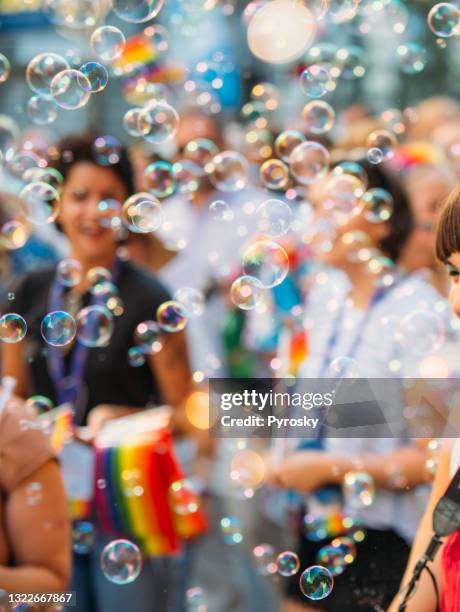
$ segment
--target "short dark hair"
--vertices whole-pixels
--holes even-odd
[[[393,211],[389,219],[386,223],[389,229],[388,235],[383,239],[379,245],[383,252],[392,260],[396,262],[400,257],[403,247],[408,239],[414,227],[414,219],[408,196],[399,177],[390,169],[386,165],[380,164],[376,165],[371,163],[367,160],[360,160],[359,163],[365,171],[368,179],[368,189],[379,188],[386,190],[392,196],[393,202]]]
[[[59,171],[66,180],[71,169],[77,162],[90,162],[101,167],[106,167],[112,170],[122,182],[127,191],[127,195],[131,196],[135,191],[133,170],[126,147],[121,145],[117,150],[117,155],[118,159],[113,163],[106,165],[101,163],[94,146],[96,140],[104,136],[96,133],[88,133],[80,135],[75,134],[63,137],[55,146],[57,150],[55,158],[51,160],[49,165]]]
[[[453,253],[460,252],[460,183],[449,195],[442,209],[438,218],[436,232],[436,255],[439,260],[445,263]]]

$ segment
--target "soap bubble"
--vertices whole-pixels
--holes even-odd
[[[124,585],[133,582],[140,574],[142,567],[142,557],[139,549],[137,545],[127,540],[120,539],[113,541],[106,545],[101,554],[100,561],[102,572],[107,579],[115,584]]]
[[[233,303],[239,308],[243,310],[251,310],[255,308],[260,301],[261,303],[263,287],[260,281],[256,277],[245,275],[237,278],[233,283],[230,290],[230,296]]]
[[[0,53],[0,83],[1,83],[5,82],[8,78],[10,73],[10,63],[6,56]]]
[[[212,218],[216,221],[230,221],[234,218],[233,212],[227,202],[220,200],[216,200],[210,204],[209,209]]]
[[[207,612],[207,597],[205,592],[202,588],[198,587],[193,587],[186,590],[186,600],[187,608],[188,612]]]
[[[64,180],[62,175],[59,171],[54,168],[50,167],[42,168],[37,167],[33,167],[28,169],[24,172],[23,177],[24,182],[28,183],[35,182],[43,182],[48,184],[55,188],[58,192],[62,185]]]
[[[174,299],[182,304],[185,310],[186,317],[194,317],[200,316],[203,314],[205,305],[205,299],[202,292],[192,287],[183,287],[174,292]]]
[[[116,230],[120,228],[121,224],[121,204],[117,200],[110,198],[102,200],[98,203],[99,220],[101,227],[109,228]]]
[[[25,337],[27,330],[27,325],[25,320],[19,315],[15,313],[8,313],[0,316],[0,340],[10,344],[19,342]]]
[[[169,300],[160,305],[157,310],[156,316],[158,323],[162,330],[174,333],[182,330],[186,327],[187,321],[186,309],[184,307],[180,302],[173,300]]]
[[[200,183],[200,178],[203,174],[202,169],[196,164],[190,160],[186,159],[176,161],[172,166],[172,175],[180,193],[192,193],[198,190]]]
[[[295,552],[289,551],[284,551],[278,555],[277,559],[277,563],[278,573],[283,576],[289,577],[295,575],[299,571],[300,567],[300,561],[298,556]]]
[[[261,544],[253,548],[253,557],[256,567],[257,573],[263,576],[267,576],[275,574],[278,570],[276,556],[274,547],[269,544]]]
[[[96,536],[96,531],[94,526],[90,521],[74,521],[72,528],[73,551],[77,554],[89,554],[94,548]]]
[[[399,57],[399,65],[402,72],[410,75],[419,73],[424,70],[427,62],[427,52],[422,46],[415,42],[408,42],[408,43],[398,46],[397,50],[397,54]]]
[[[154,321],[145,321],[138,324],[135,330],[134,340],[144,354],[154,354],[160,351],[163,345],[162,340],[162,333],[159,325]]]
[[[275,151],[278,156],[284,161],[289,162],[290,155],[297,146],[302,143],[305,142],[306,138],[302,133],[295,130],[286,130],[279,134],[275,141]]]
[[[77,328],[75,320],[69,313],[62,311],[54,311],[49,313],[42,319],[41,326],[41,335],[48,345],[61,347],[71,343],[75,337]]]
[[[249,176],[249,166],[247,160],[239,153],[235,151],[223,151],[215,156],[212,161],[208,164],[206,169],[209,173],[209,177],[212,183],[216,188],[226,192],[238,191],[244,188],[247,184]]]
[[[442,318],[436,313],[422,309],[418,309],[411,312],[402,318],[399,324],[396,338],[405,351],[415,356],[422,354],[427,355],[440,349],[444,341],[445,335],[445,327]]]
[[[116,137],[109,135],[103,135],[96,138],[92,146],[92,150],[96,161],[99,165],[108,166],[116,164],[120,161],[122,145]]]
[[[128,110],[125,114],[123,118],[123,124],[126,131],[131,135],[136,137],[140,137],[146,134],[149,130],[149,126],[146,121],[141,120],[141,116],[144,111],[144,109],[140,107],[136,107]]]
[[[86,279],[91,287],[93,287],[102,282],[107,281],[111,281],[112,277],[110,270],[101,266],[97,266],[92,268],[87,272]]]
[[[168,492],[168,502],[170,507],[173,512],[182,516],[185,516],[193,514],[197,512],[199,507],[199,500],[195,483],[189,479],[184,479],[173,482],[170,486]]]
[[[145,357],[142,351],[139,347],[130,347],[128,350],[128,362],[130,366],[135,367],[139,367],[145,364]]]
[[[121,56],[125,48],[126,40],[122,32],[117,28],[113,26],[102,26],[95,30],[92,35],[90,41],[91,46],[95,54],[104,61],[111,61]]]
[[[71,258],[65,258],[59,262],[57,267],[56,274],[57,279],[63,286],[68,287],[73,287],[79,284],[82,278],[82,267],[79,261]]]
[[[313,100],[303,107],[302,116],[304,121],[305,129],[313,134],[319,135],[330,131],[333,126],[335,117],[335,112],[331,105],[326,102],[319,100]]]
[[[32,223],[38,225],[45,225],[54,221],[58,215],[59,209],[60,198],[59,194],[55,188],[48,184],[43,182],[34,182],[25,186],[19,194],[21,208],[26,218]]]
[[[438,36],[444,38],[450,37],[456,34],[457,35],[460,17],[460,9],[453,4],[443,2],[433,6],[429,12],[427,20],[429,28]]]
[[[375,487],[373,479],[367,472],[349,472],[344,476],[343,487],[344,496],[347,503],[354,508],[362,508],[370,506],[373,503],[375,494]]]
[[[204,138],[199,138],[190,141],[185,145],[183,153],[184,157],[192,161],[204,170],[205,166],[217,155],[219,151],[217,145],[212,140]]]
[[[274,199],[269,199],[262,203],[258,208],[256,212],[258,229],[263,233],[271,237],[279,237],[285,235],[290,229],[293,217],[291,209],[285,201]]]
[[[364,59],[364,52],[362,48],[354,45],[348,45],[350,46],[340,48],[336,50],[334,58],[334,72],[336,71],[343,80],[355,80],[364,76],[366,72],[366,67]]]
[[[372,164],[377,165],[383,162],[385,158],[383,152],[379,149],[375,147],[371,147],[367,152],[367,157],[368,161]]]
[[[364,215],[367,220],[373,223],[379,223],[388,221],[393,213],[394,203],[391,194],[385,190],[380,188],[374,188],[365,192],[363,196],[362,201],[364,211]]]
[[[308,568],[303,572],[300,578],[300,590],[306,597],[312,600],[319,600],[323,599],[329,595],[333,588],[334,580],[330,572],[326,568],[316,565]]]
[[[81,80],[80,85],[82,89],[91,93],[96,93],[104,90],[108,83],[109,78],[106,68],[98,62],[91,61],[84,64],[80,67],[80,73],[85,77]],[[89,88],[87,91],[88,84],[89,82]]]
[[[127,199],[122,208],[122,219],[128,229],[135,233],[150,233],[156,230],[161,226],[163,219],[162,210],[159,202],[152,194],[140,192]]]
[[[99,17],[101,12],[100,7],[99,0],[45,0],[45,8],[53,23],[61,26],[65,26],[76,29],[91,28],[95,26]]]
[[[46,98],[36,95],[29,99],[27,106],[27,113],[30,119],[37,125],[47,125],[54,122],[57,117],[57,106],[53,99]]]
[[[230,545],[234,545],[239,544],[243,541],[243,537],[240,520],[234,516],[228,516],[221,519],[220,522],[221,531],[223,536],[224,543]]]
[[[332,222],[345,223],[360,212],[361,206],[361,201],[364,191],[363,185],[359,179],[354,176],[346,174],[336,175],[333,174],[324,187],[324,191],[321,203],[322,208],[330,218]]]
[[[326,545],[319,550],[316,557],[316,562],[321,566],[327,569],[333,576],[337,576],[343,573],[346,568],[346,564],[342,550],[331,545]]]
[[[5,166],[9,173],[16,178],[23,180],[25,173],[37,167],[41,160],[38,155],[31,151],[23,151],[21,150],[7,157]]]
[[[154,195],[159,198],[164,198],[173,194],[176,188],[176,184],[172,174],[172,165],[168,162],[160,160],[152,163],[144,170],[144,178],[147,189]]]
[[[69,110],[81,108],[86,105],[90,97],[90,93],[91,86],[89,80],[80,71],[73,69],[69,69],[61,72],[56,75],[51,82],[50,91],[55,103],[62,108]]]
[[[50,95],[50,87],[53,80],[58,74],[69,69],[69,64],[63,57],[57,54],[46,52],[35,56],[29,63],[26,69],[26,79],[29,86],[34,92],[40,95]]]
[[[328,70],[323,65],[314,64],[305,69],[302,73],[300,79],[300,84],[302,89],[306,95],[312,98],[321,98],[333,89],[334,84],[331,76]]]
[[[14,250],[23,247],[27,242],[29,235],[27,228],[23,224],[18,221],[13,220],[5,223],[0,230],[0,244],[9,250]]]
[[[289,169],[283,161],[276,159],[269,159],[262,164],[259,170],[259,174],[261,182],[266,188],[274,190],[281,190],[287,187],[289,180]]]
[[[329,166],[329,153],[323,145],[313,141],[307,141],[294,148],[289,158],[289,163],[291,172],[297,181],[304,185],[308,185],[323,178],[327,171]]]
[[[247,275],[257,278],[265,288],[271,288],[281,284],[287,275],[289,268],[289,260],[286,251],[279,244],[269,241],[263,240],[255,243],[246,249],[243,258],[243,271]]]
[[[371,132],[367,138],[366,142],[366,146],[370,149],[376,148],[382,152],[384,158],[389,159],[393,156],[398,144],[395,134],[390,131],[386,130],[379,129]]]
[[[78,342],[89,348],[107,346],[112,336],[113,328],[113,317],[109,310],[105,307],[100,305],[92,305],[82,309],[77,315],[78,335]]]
[[[48,397],[40,395],[35,395],[28,398],[25,403],[25,406],[40,416],[50,411],[54,408],[54,404]]]
[[[179,126],[180,119],[178,113],[171,105],[164,101],[154,101],[154,103],[143,109],[138,118],[138,122],[139,130],[145,138],[145,139],[154,144],[161,144],[170,140],[174,137]]]
[[[333,23],[340,24],[352,20],[355,16],[359,7],[360,0],[329,0],[329,7],[328,14]]]
[[[111,0],[114,12],[123,20],[130,23],[141,23],[149,20],[155,17],[159,13],[163,6],[165,0]]]

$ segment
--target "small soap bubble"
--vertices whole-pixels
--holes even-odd
[[[25,337],[27,330],[27,325],[25,320],[19,315],[15,313],[8,313],[0,316],[0,340],[10,344],[19,342]]]
[[[93,305],[84,308],[77,314],[78,342],[89,348],[107,346],[112,336],[113,330],[113,317],[111,313],[106,307],[99,305]]]
[[[98,28],[93,33],[90,40],[91,47],[97,56],[104,61],[111,61],[121,56],[125,48],[126,40],[122,32],[116,27],[107,25]]]
[[[277,559],[274,547],[269,544],[261,544],[253,548],[252,553],[258,575],[267,576],[275,574],[278,570]]]
[[[136,580],[141,572],[142,566],[142,558],[141,553],[137,545],[127,540],[121,539],[113,541],[106,545],[101,554],[100,559],[100,563],[101,569],[104,575],[109,581],[119,585],[123,585],[131,583]]]
[[[205,304],[205,299],[202,292],[192,287],[183,287],[176,291],[174,295],[174,299],[182,304],[185,310],[186,317],[195,317],[203,315]]]
[[[317,565],[308,568],[303,572],[300,578],[300,590],[304,596],[312,600],[320,600],[325,598],[332,592],[334,581],[333,577],[327,568]]]
[[[71,343],[75,338],[77,327],[75,320],[69,313],[62,311],[54,311],[49,313],[42,319],[41,326],[41,334],[46,343],[52,346],[61,347]]]
[[[228,192],[238,191],[244,188],[248,182],[249,166],[247,160],[239,153],[235,151],[225,151],[217,154],[209,164],[207,164],[206,169],[209,174],[209,178],[215,187],[223,191]]]
[[[230,290],[230,296],[233,303],[239,308],[243,310],[252,310],[262,301],[263,288],[262,284],[256,277],[245,275],[237,278],[233,283]]]
[[[222,532],[224,542],[228,545],[234,545],[239,544],[243,541],[243,537],[240,520],[234,516],[223,517],[220,521],[221,532]]]
[[[183,330],[187,324],[187,316],[185,307],[179,302],[175,300],[170,300],[165,302],[158,307],[156,315],[157,321],[161,329],[167,332],[173,333]]]
[[[57,279],[60,284],[66,287],[74,287],[80,283],[82,279],[82,267],[79,261],[71,258],[67,258],[60,261],[57,267],[56,274]]]
[[[142,351],[139,347],[130,347],[128,351],[128,362],[130,366],[135,367],[139,367],[145,364],[146,360],[144,355]]]
[[[346,501],[352,508],[362,508],[370,506],[373,503],[375,494],[375,487],[373,479],[367,472],[348,472],[344,477],[343,486],[343,490]]]
[[[193,587],[186,590],[186,603],[188,612],[207,612],[208,608],[207,603],[207,597],[205,592],[202,588],[198,587]]]
[[[75,521],[73,524],[72,529],[73,551],[77,554],[89,554],[93,549],[95,544],[96,532],[94,525],[90,522],[86,521]]]
[[[284,551],[278,555],[277,559],[277,563],[278,573],[283,576],[289,577],[295,575],[299,571],[300,567],[300,561],[298,556],[295,552],[289,551]]]
[[[289,258],[284,248],[280,245],[271,241],[263,240],[255,243],[246,249],[243,255],[243,270],[246,275],[254,277],[258,279],[264,288],[272,288],[282,283],[289,271]]]
[[[27,113],[32,122],[38,125],[47,125],[53,123],[57,117],[57,106],[53,99],[43,97],[36,95],[29,99],[27,106]]]

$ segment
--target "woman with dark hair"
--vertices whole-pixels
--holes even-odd
[[[38,394],[48,397],[56,404],[72,403],[75,427],[86,426],[86,440],[92,440],[107,421],[135,413],[148,405],[166,403],[173,407],[180,406],[189,392],[190,374],[184,332],[164,334],[161,351],[148,353],[144,362],[134,367],[128,362],[128,352],[135,344],[135,329],[141,322],[155,320],[158,307],[170,298],[168,293],[153,276],[117,256],[118,241],[115,229],[101,222],[99,203],[112,199],[122,204],[134,191],[131,167],[125,150],[118,147],[113,156],[100,157],[97,139],[91,136],[72,136],[60,141],[55,165],[64,178],[57,221],[70,243],[70,256],[81,273],[77,282],[67,283],[55,268],[27,275],[14,290],[14,300],[8,301],[6,312],[16,312],[26,320],[28,331],[23,341],[13,344],[3,344],[2,372],[17,379],[17,393],[25,397]],[[163,610],[168,596],[164,560],[157,562],[146,560],[141,574],[134,584],[118,589],[101,574],[97,553],[104,543],[100,537],[92,554],[74,557],[74,584],[78,590],[79,608],[87,612],[114,609]],[[65,311],[75,317],[81,309],[95,304],[96,299],[88,272],[96,270],[102,279],[109,277],[113,286],[115,309],[109,317],[113,330],[108,341],[82,344],[78,341],[58,348],[45,343],[41,331],[41,323],[45,315],[52,311]],[[78,473],[85,477],[84,468],[77,466]]]
[[[363,379],[402,377],[417,373],[419,332],[405,322],[412,314],[423,310],[432,311],[439,296],[422,278],[398,275],[396,263],[412,227],[412,219],[406,195],[396,179],[388,170],[362,162],[360,167],[366,173],[367,191],[363,196],[351,174],[342,181],[335,179],[357,168],[356,164],[338,166],[318,185],[311,189],[310,198],[316,209],[317,230],[312,242],[316,259],[324,267],[317,275],[307,297],[304,322],[308,335],[308,355],[300,368],[299,377],[318,379],[358,378]],[[274,468],[272,480],[274,484],[307,494],[307,518],[300,544],[301,568],[323,563],[317,553],[336,536],[344,533],[342,517],[349,517],[365,531],[365,539],[356,543],[356,560],[342,568],[344,573],[336,576],[332,593],[320,602],[310,601],[301,594],[297,579],[290,584],[285,610],[309,609],[339,612],[353,612],[385,609],[398,587],[416,525],[423,509],[423,497],[414,489],[430,478],[424,467],[427,456],[424,443],[410,440],[404,431],[388,429],[377,435],[375,428],[350,429],[348,437],[334,438],[320,434],[314,444],[306,442],[301,450],[289,456]],[[353,488],[341,490],[346,473],[364,472],[369,491],[364,483],[364,503]],[[399,394],[389,385],[386,400],[401,420],[403,405]],[[342,527],[328,532],[328,524]],[[344,196],[347,185],[354,188]],[[372,490],[375,486],[374,504]]]

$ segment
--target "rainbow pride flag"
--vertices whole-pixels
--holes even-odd
[[[145,554],[155,557],[179,552],[181,540],[191,538],[205,531],[207,526],[197,498],[192,511],[185,514],[179,513],[169,503],[170,488],[173,483],[181,481],[184,477],[174,455],[171,434],[168,428],[170,413],[168,409],[152,409],[114,421],[105,427],[96,440],[96,479],[95,504],[102,528],[105,532],[135,538]]]
[[[57,453],[61,451],[66,442],[72,437],[73,431],[73,411],[71,407],[67,405],[63,405],[40,415],[38,419],[43,430],[49,437],[50,444]]]

